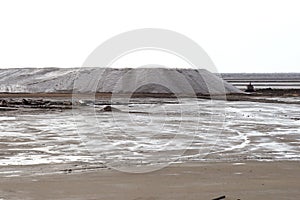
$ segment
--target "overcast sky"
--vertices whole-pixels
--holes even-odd
[[[140,28],[160,28],[172,30],[183,34],[198,43],[208,54],[215,64],[219,72],[300,72],[300,5],[299,1],[283,0],[279,1],[271,0],[251,0],[247,1],[239,0],[219,0],[196,1],[154,0],[149,1],[137,0],[83,1],[72,0],[68,1],[57,0],[45,1],[35,0],[19,1],[12,0],[8,1],[0,1],[0,67],[80,67],[88,55],[100,44],[111,37],[120,33]]]

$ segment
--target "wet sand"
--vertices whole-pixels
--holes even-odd
[[[225,195],[227,200],[248,199],[298,199],[300,195],[300,163],[286,161],[280,162],[262,162],[255,161],[243,163],[194,163],[176,164],[155,172],[140,174],[133,174],[120,172],[110,169],[99,169],[91,171],[73,171],[70,173],[63,172],[56,174],[39,176],[35,175],[31,176],[0,178],[0,199],[97,199],[148,200],[165,199],[180,200],[184,199],[188,200],[209,199]]]

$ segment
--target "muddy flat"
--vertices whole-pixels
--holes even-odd
[[[76,105],[71,109],[46,109],[21,107],[13,110],[1,110],[0,118],[0,199],[212,199],[225,195],[227,199],[296,199],[299,195],[300,128],[299,104],[286,102],[298,102],[298,97],[268,97],[279,101],[274,102],[236,101],[225,101],[204,99],[186,98],[179,99],[165,98],[137,98],[125,103],[120,99],[116,98],[108,102],[108,98],[99,98],[92,104],[88,101],[84,106]],[[61,102],[70,101],[70,97],[42,98]],[[107,112],[100,112],[108,104],[114,108]]]

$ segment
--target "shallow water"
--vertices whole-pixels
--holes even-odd
[[[300,119],[300,106],[291,104],[279,104],[248,102],[231,102],[189,99],[183,99],[178,103],[173,103],[168,100],[159,99],[159,101],[146,99],[140,99],[127,105],[113,105],[122,112],[98,112],[104,106],[83,106],[72,110],[58,111],[28,111],[20,112],[4,111],[0,113],[0,166],[15,165],[25,165],[55,163],[70,163],[76,161],[95,163],[107,163],[112,166],[136,164],[147,164],[167,162],[201,161],[248,160],[300,160]]]

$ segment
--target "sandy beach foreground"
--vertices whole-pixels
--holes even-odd
[[[207,199],[211,199],[225,195],[227,200],[248,199],[298,199],[300,195],[300,163],[289,161],[263,162],[254,161],[243,163],[200,163],[193,163],[177,164],[151,173],[137,174],[125,173],[110,169],[100,169],[92,171],[73,171],[70,173],[62,172],[58,174],[2,178],[0,180],[0,199],[107,199],[130,200],[183,199],[190,200]]]

